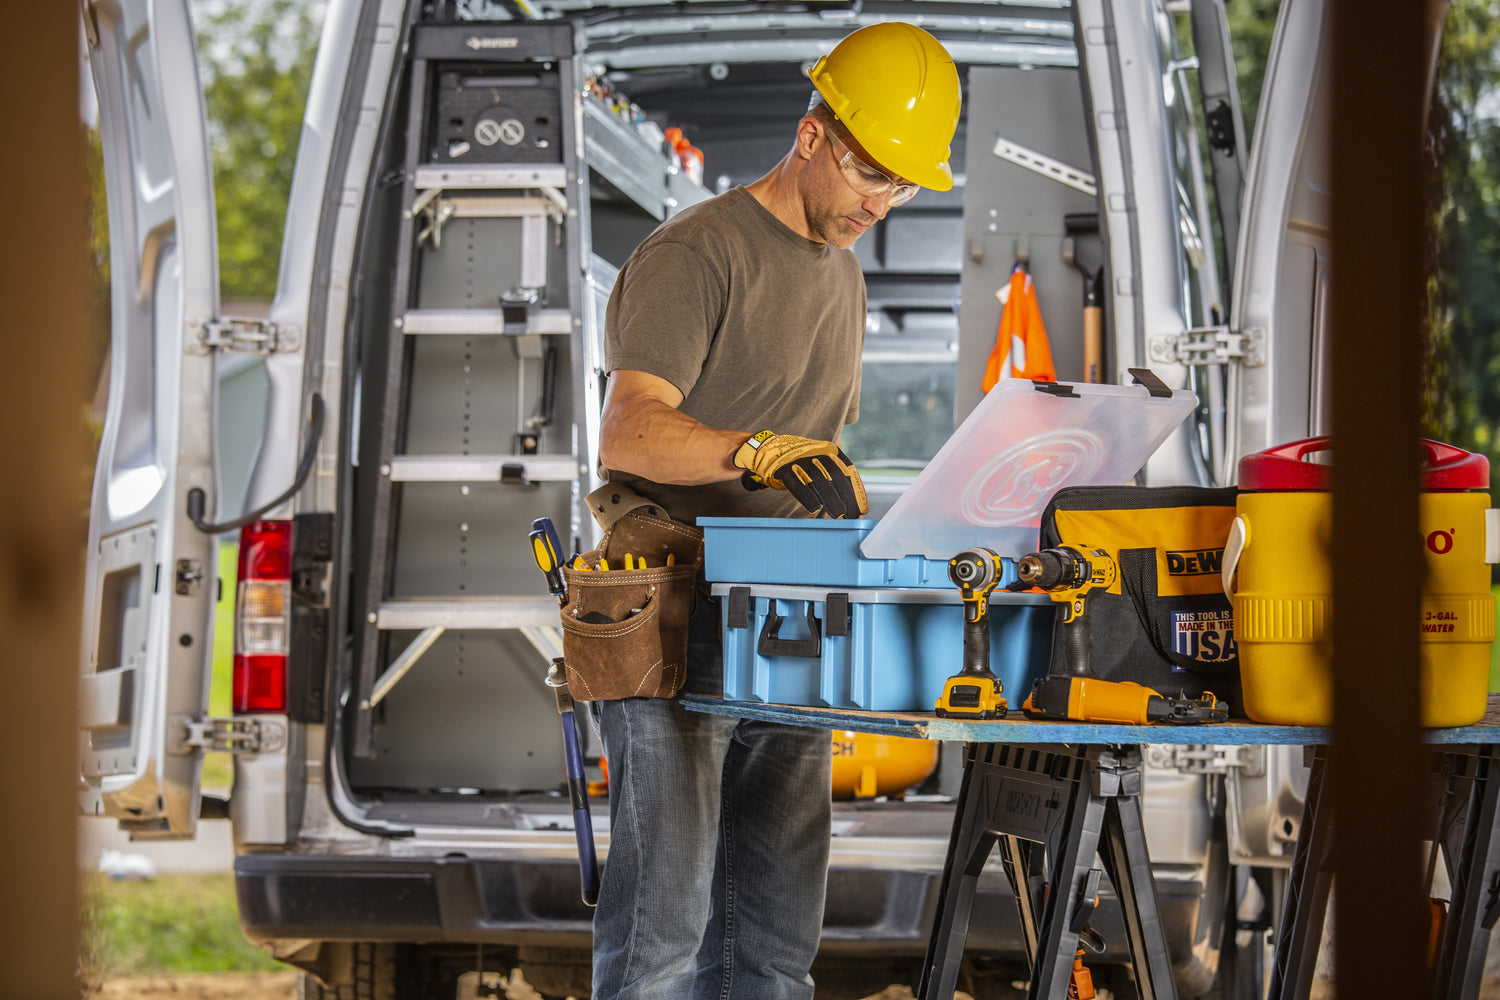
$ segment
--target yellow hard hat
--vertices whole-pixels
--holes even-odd
[[[819,59],[808,75],[832,111],[879,166],[923,187],[946,192],[953,186],[949,147],[960,115],[961,89],[954,61],[938,40],[925,30],[902,22],[883,22],[862,27],[842,39],[833,51]]]

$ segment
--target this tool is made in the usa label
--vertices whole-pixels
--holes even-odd
[[[1220,663],[1237,659],[1238,654],[1234,634],[1234,617],[1232,609],[1209,609],[1204,610],[1172,612],[1172,639],[1174,652],[1203,663]]]

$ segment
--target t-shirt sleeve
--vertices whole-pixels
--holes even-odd
[[[700,377],[713,335],[722,318],[726,289],[715,267],[697,249],[677,240],[664,240],[641,249],[621,270],[606,311],[605,371],[621,369],[645,372],[671,382],[686,397]]]

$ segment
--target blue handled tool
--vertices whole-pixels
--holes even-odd
[[[599,878],[586,781],[572,698],[568,689],[564,660],[554,657],[545,681],[553,689],[563,728],[566,771],[579,857],[583,901],[590,906],[597,905]],[[561,546],[551,520],[543,517],[534,520],[529,536],[535,560],[547,579],[549,591],[563,603],[566,599],[566,584],[561,572]]]
[[[564,743],[569,794],[574,819],[575,833],[578,848],[583,901],[591,907],[597,904],[599,888],[599,876],[591,820],[587,785],[571,696],[568,690],[563,660],[554,658],[545,683],[553,687],[564,730]]]

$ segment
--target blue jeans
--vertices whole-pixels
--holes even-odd
[[[593,1000],[786,1000],[813,997],[810,969],[820,938],[829,850],[831,747],[827,731],[692,712],[670,699],[629,699],[595,703],[609,765],[611,840],[594,921]]]

